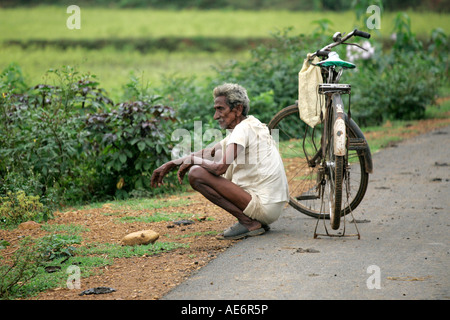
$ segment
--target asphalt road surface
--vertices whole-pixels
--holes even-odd
[[[374,168],[365,198],[354,214],[361,237],[323,237],[314,240],[313,235],[316,220],[299,213],[288,207],[280,219],[272,225],[272,229],[264,235],[243,240],[234,245],[165,296],[165,300],[245,300],[352,299],[374,300],[383,299],[403,299],[450,300],[450,218],[450,126],[406,141],[373,154]],[[356,230],[351,217],[346,220],[346,234],[354,234]],[[319,224],[319,231],[323,232],[323,225]]]

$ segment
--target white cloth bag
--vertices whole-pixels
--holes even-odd
[[[321,122],[321,109],[322,107],[323,116],[325,116],[325,101],[324,96],[318,93],[318,88],[319,84],[323,83],[320,68],[309,63],[310,53],[304,62],[301,70],[298,75],[298,106],[301,120],[302,120],[312,128]],[[319,62],[319,58],[316,56],[312,62],[315,63]]]

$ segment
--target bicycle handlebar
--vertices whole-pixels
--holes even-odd
[[[369,39],[371,35],[368,33],[355,29],[349,33],[345,36],[337,41],[334,42],[329,44],[321,49],[316,51],[316,52],[311,55],[311,59],[317,56],[327,57],[330,52],[330,49],[343,43],[349,39],[353,36],[357,36],[362,37]]]
[[[369,39],[371,36],[370,34],[356,29],[354,31],[354,35],[362,37]]]
[[[328,57],[328,56],[330,52],[331,51],[323,51],[317,50],[319,51],[316,51],[315,55],[321,57]]]

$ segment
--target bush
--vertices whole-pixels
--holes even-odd
[[[6,160],[0,163],[0,196],[25,188],[30,195],[39,196],[45,205],[56,206],[67,203],[75,203],[108,197],[126,197],[130,191],[148,187],[151,172],[165,161],[169,160],[171,153],[170,136],[178,120],[173,109],[160,105],[152,105],[160,98],[149,93],[149,89],[141,84],[137,78],[132,78],[124,91],[124,97],[130,101],[114,105],[101,88],[93,75],[81,75],[71,67],[48,71],[55,80],[56,85],[43,84],[30,87],[25,84],[19,66],[12,65],[0,75],[0,88],[2,92],[0,103],[0,142],[2,146],[0,153],[1,158]]]
[[[49,235],[39,239],[26,238],[20,242],[18,248],[11,257],[0,263],[0,300],[9,299],[24,298],[52,287],[62,286],[63,280],[68,276],[65,274],[61,275],[53,274],[49,276],[45,269],[46,266],[54,267],[56,263],[60,268],[66,268],[68,263],[64,264],[72,255],[75,249],[72,245],[81,243],[81,238],[76,235],[69,235],[60,234],[56,235]],[[0,247],[10,245],[9,243],[3,242]]]
[[[434,68],[430,67],[430,63],[420,57],[410,57],[401,55],[393,57],[390,61],[386,58],[379,70],[374,69],[366,71],[364,70],[359,70],[359,74],[352,75],[350,82],[355,84],[352,97],[352,114],[361,125],[375,125],[380,124],[387,120],[406,120],[423,119],[426,107],[433,103],[437,94],[440,83],[440,77]]]
[[[240,84],[246,88],[248,92],[250,100],[250,113],[256,116],[264,123],[268,123],[277,111],[287,106],[294,104],[298,97],[298,72],[300,71],[307,53],[315,51],[320,46],[323,35],[327,31],[328,25],[326,20],[322,20],[317,22],[319,26],[315,35],[311,38],[301,35],[290,35],[291,29],[286,29],[273,34],[274,42],[269,46],[262,45],[251,52],[251,58],[247,61],[239,62],[233,61],[228,65],[218,68],[218,76],[215,81],[217,85],[223,82],[235,82]]]
[[[359,69],[346,71],[341,82],[352,84],[351,110],[353,116],[360,125],[377,125],[389,119],[420,119],[424,117],[426,107],[433,103],[441,83],[446,77],[448,69],[448,44],[446,35],[441,29],[433,30],[428,48],[412,34],[410,20],[406,14],[401,13],[396,17],[395,28],[396,40],[392,48],[383,52],[381,43],[374,43],[376,53],[371,59],[355,61]],[[251,102],[251,113],[267,124],[278,110],[294,103],[297,98],[297,75],[308,52],[312,52],[331,41],[330,21],[325,19],[315,22],[319,25],[311,39],[301,35],[295,36],[289,34],[289,29],[274,34],[275,40],[271,46],[261,46],[254,50],[249,61],[233,62],[226,66],[218,69],[218,76],[215,82],[237,82],[247,88]],[[341,58],[345,60],[345,46],[335,47]]]
[[[36,247],[30,244],[30,240],[26,239],[14,254],[11,259],[11,264],[0,264],[0,299],[13,299],[26,294],[27,293],[22,292],[22,287],[32,280],[38,273],[43,260],[41,253]]]
[[[60,70],[52,70],[49,74],[56,77],[57,85],[42,84],[29,88],[17,80],[22,78],[20,69],[13,65],[1,75],[0,86],[3,92],[3,99],[0,103],[1,112],[5,115],[0,122],[0,137],[2,145],[0,156],[5,160],[0,166],[0,180],[7,181],[10,174],[23,175],[25,179],[30,178],[38,179],[34,185],[42,187],[33,194],[45,198],[45,203],[51,205],[58,204],[63,199],[70,202],[85,198],[89,193],[92,182],[96,175],[89,170],[91,160],[83,152],[82,137],[86,134],[83,130],[85,114],[113,104],[103,93],[103,90],[97,88],[98,83],[94,81],[95,77],[88,75],[79,75],[73,68],[67,67]]]
[[[0,195],[0,226],[6,226],[17,225],[24,221],[35,220],[47,220],[48,216],[48,212],[39,200],[39,196],[27,196],[24,191],[19,191],[17,192],[7,192],[6,196],[2,197]]]
[[[106,194],[114,194],[116,198],[127,198],[130,191],[150,188],[150,176],[152,171],[170,159],[172,147],[171,134],[178,121],[172,108],[161,105],[152,105],[151,101],[133,101],[119,104],[117,108],[108,113],[104,113],[89,115],[86,121],[86,130],[90,133],[87,137],[87,143],[90,147],[89,156],[95,159],[97,173],[101,175],[107,189],[102,192]]]
[[[390,52],[381,52],[381,48],[377,49],[378,53],[369,60],[356,62],[359,67],[356,72],[346,73],[344,81],[352,82],[352,107],[353,115],[361,125],[378,125],[387,120],[411,120],[424,118],[426,107],[434,103],[439,89],[446,77],[448,65],[448,56],[443,52],[448,52],[448,45],[445,35],[442,30],[434,30],[430,38],[431,42],[427,48],[415,36],[411,31],[410,20],[406,14],[400,13],[396,18],[394,31],[396,40]]]

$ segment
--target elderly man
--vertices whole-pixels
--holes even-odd
[[[224,139],[212,147],[196,152],[177,160],[169,161],[154,171],[151,181],[153,187],[161,184],[164,176],[179,165],[178,176],[180,183],[187,172],[189,181],[192,187],[212,202],[225,210],[237,218],[238,222],[223,232],[218,238],[235,240],[247,237],[260,235],[269,229],[269,225],[278,219],[286,203],[289,199],[287,181],[283,164],[276,145],[266,126],[253,116],[249,115],[249,101],[246,90],[238,84],[226,84],[216,87],[213,92],[215,113],[214,117],[222,129],[228,129],[232,132]]]

